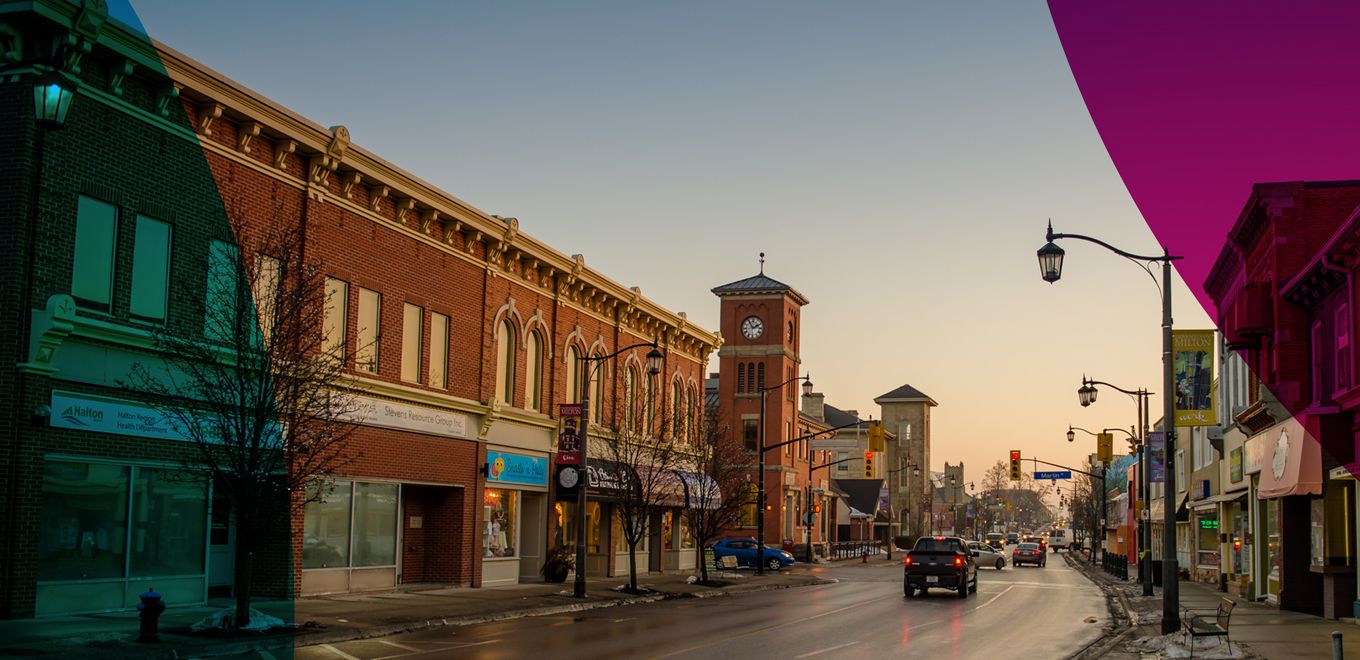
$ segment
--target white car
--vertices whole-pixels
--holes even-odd
[[[999,571],[1004,568],[1006,561],[1003,553],[984,543],[975,541],[970,541],[968,545],[978,567],[992,567]]]
[[[1054,529],[1048,535],[1048,545],[1052,552],[1056,554],[1059,549],[1070,550],[1070,539],[1069,530],[1065,529]]]

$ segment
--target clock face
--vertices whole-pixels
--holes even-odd
[[[574,467],[564,467],[558,474],[559,483],[563,488],[570,489],[575,488],[579,481],[580,475],[578,469]]]
[[[1283,478],[1288,459],[1289,447],[1289,438],[1286,431],[1282,430],[1278,440],[1274,458],[1272,464],[1272,472],[1276,479]]]
[[[763,335],[763,323],[758,317],[752,316],[747,318],[742,322],[741,329],[743,335],[748,339],[754,340]]]

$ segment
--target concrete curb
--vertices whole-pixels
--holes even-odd
[[[1109,632],[1068,656],[1066,660],[1080,660],[1103,657],[1109,653],[1125,640],[1130,634],[1137,630],[1138,618],[1136,613],[1130,606],[1120,589],[1097,574],[1079,558],[1074,558],[1071,553],[1064,554],[1067,564],[1094,584],[1105,594],[1110,612],[1115,615],[1112,628]],[[1116,615],[1122,610],[1123,615],[1122,619]],[[1114,606],[1117,602],[1118,611]]]
[[[447,617],[358,629],[354,628],[296,635],[252,642],[240,642],[218,645],[183,655],[173,651],[171,658],[204,658],[345,642],[446,627],[471,625],[533,617],[554,615],[678,599],[697,598],[730,597],[759,592],[837,583],[837,580],[818,578],[813,582],[759,585],[734,591],[715,589],[684,593],[661,593],[625,598],[514,610],[479,616]]]

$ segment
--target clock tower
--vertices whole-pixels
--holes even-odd
[[[730,429],[730,441],[749,452],[752,481],[756,478],[760,432],[761,391],[802,375],[800,352],[801,309],[810,301],[792,287],[763,273],[764,256],[762,252],[760,272],[756,275],[714,288],[712,292],[721,299],[720,329],[724,342],[718,353],[719,374],[718,391],[719,423]],[[781,448],[766,452],[765,488],[767,505],[765,530],[767,543],[778,543],[784,539],[786,490],[790,484],[806,482],[806,456]],[[792,382],[765,393],[764,436],[766,447],[797,437],[801,382]],[[753,526],[741,528],[740,533],[754,535],[756,530]]]

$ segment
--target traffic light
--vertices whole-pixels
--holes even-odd
[[[874,463],[873,465],[874,452],[866,450],[864,458],[864,472],[865,478],[872,478],[874,475]]]
[[[1014,481],[1020,481],[1022,476],[1021,465],[1021,454],[1020,450],[1011,450],[1010,455],[1010,479]]]
[[[1139,447],[1138,443],[1136,439],[1131,436],[1128,440],[1129,450],[1129,455],[1135,455],[1138,453]]]
[[[1113,434],[1101,432],[1097,436],[1097,460],[1104,463],[1110,463],[1113,459]]]
[[[821,504],[819,503],[815,503],[812,508],[812,512],[815,514],[820,514],[821,512]]]
[[[885,444],[885,431],[881,422],[870,422],[868,428],[868,447],[869,451],[878,452],[882,452],[886,451]]]

